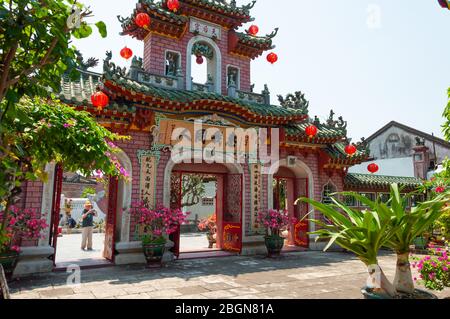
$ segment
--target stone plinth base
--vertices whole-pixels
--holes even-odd
[[[33,274],[46,273],[53,271],[53,261],[48,258],[54,253],[54,249],[48,245],[43,247],[22,247],[18,263],[13,275],[13,278],[28,276]]]
[[[248,237],[243,240],[242,253],[243,256],[266,255],[267,253],[267,249],[265,245],[265,241],[263,236],[256,236],[254,237]]]

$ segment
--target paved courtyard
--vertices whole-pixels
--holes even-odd
[[[220,299],[224,298],[237,299],[275,299],[279,298],[294,299],[356,299],[361,298],[360,290],[367,278],[366,270],[362,263],[350,254],[341,253],[304,252],[302,253],[289,253],[278,259],[269,259],[262,257],[234,257],[178,261],[162,269],[153,270],[147,269],[143,266],[133,266],[113,267],[81,271],[81,284],[77,286],[67,285],[68,273],[54,273],[14,282],[10,286],[13,299],[37,298],[46,299],[92,299],[96,298],[141,299]],[[393,277],[395,269],[395,256],[386,254],[380,258],[380,262],[389,277]],[[450,296],[450,289],[437,294],[441,298]]]

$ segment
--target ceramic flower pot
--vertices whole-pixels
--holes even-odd
[[[277,236],[273,235],[275,236],[266,236],[265,239],[265,244],[268,251],[268,255],[269,257],[273,257],[280,256],[282,250],[284,246],[284,238]]]
[[[416,288],[415,293],[410,295],[402,294],[394,298],[390,297],[391,296],[376,293],[370,288],[364,287],[361,291],[364,297],[364,299],[381,300],[386,299],[438,299],[438,297],[433,294],[430,293],[423,290],[417,289]]]
[[[209,247],[207,248],[212,249],[214,244],[216,244],[216,236],[212,234],[207,234],[207,238],[209,243]]]
[[[143,251],[148,265],[159,263],[161,263],[166,248],[165,242],[164,244],[160,243],[156,244],[143,244]]]
[[[12,277],[17,264],[18,259],[19,257],[19,253],[17,252],[12,251],[8,252],[2,253],[0,255],[0,263],[3,267],[5,274],[7,280],[11,280]]]

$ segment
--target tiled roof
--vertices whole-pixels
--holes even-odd
[[[331,127],[324,124],[315,123],[314,125],[318,128],[318,132],[315,138],[336,138],[345,137],[346,133],[345,129]],[[296,136],[307,137],[305,131],[306,127],[312,123],[306,122],[298,124],[289,126],[285,126],[286,134],[292,136]]]
[[[290,109],[286,109],[279,106],[271,105],[267,105],[255,102],[252,102],[241,99],[210,92],[204,92],[172,89],[141,83],[140,82],[116,75],[109,76],[105,73],[106,80],[110,80],[122,87],[129,90],[165,100],[183,103],[191,103],[202,100],[209,100],[225,102],[229,102],[241,106],[258,115],[280,117],[288,117],[306,115],[299,110]]]
[[[345,186],[348,188],[367,188],[372,189],[389,188],[390,185],[396,183],[401,187],[412,188],[416,188],[423,184],[422,180],[414,177],[406,177],[386,176],[378,175],[364,174],[348,173],[345,178]]]
[[[223,14],[233,15],[241,17],[249,17],[250,11],[254,4],[254,3],[245,6],[237,7],[239,6],[234,6],[222,0],[181,0],[179,1],[203,7],[209,10],[212,10],[217,12]]]
[[[80,71],[79,78],[72,80],[66,75],[62,77],[61,84],[61,91],[59,94],[59,98],[65,102],[67,102],[79,105],[80,104],[91,104],[91,96],[96,90],[100,82],[101,74],[91,72],[87,71]]]
[[[345,153],[345,148],[347,144],[343,143],[336,143],[332,145],[331,145],[326,148],[326,152],[329,154],[331,158],[336,159],[347,159],[350,157]],[[365,149],[364,150],[358,149],[356,153],[352,156],[352,159],[362,158],[366,158],[370,155],[368,154],[369,150]]]

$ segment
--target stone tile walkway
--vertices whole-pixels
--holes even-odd
[[[305,252],[301,253],[289,253],[278,259],[269,259],[262,257],[234,257],[178,261],[162,269],[150,270],[138,265],[88,270],[81,270],[81,284],[77,286],[67,285],[68,273],[53,273],[11,283],[10,287],[13,299],[39,298],[46,299],[91,299],[95,298],[142,299],[220,299],[224,298],[249,299],[354,299],[361,298],[360,289],[367,279],[366,270],[362,263],[350,254],[340,253]],[[395,269],[395,255],[385,255],[380,258],[380,262],[389,277],[393,277]],[[441,298],[450,296],[450,289],[437,294]]]

